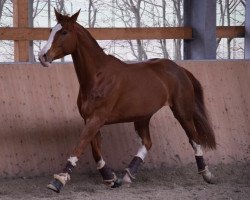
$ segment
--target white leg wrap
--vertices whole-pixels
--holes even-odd
[[[197,144],[193,141],[192,142],[192,146],[195,152],[195,156],[203,156],[203,152],[201,146]]]
[[[105,162],[102,157],[101,160],[97,162],[97,170],[98,170],[102,169],[105,165]]]
[[[78,159],[76,156],[72,157],[70,155],[70,158],[68,160],[72,165],[73,166],[75,167],[76,165],[76,161],[77,163]]]
[[[147,150],[145,146],[144,145],[140,147],[136,155],[134,156],[140,157],[144,162],[144,160],[146,156],[148,151]]]

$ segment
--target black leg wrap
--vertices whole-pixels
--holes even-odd
[[[71,174],[73,170],[74,166],[69,162],[67,162],[67,163],[64,169],[63,168],[63,173],[66,173]]]
[[[101,174],[104,181],[114,181],[115,179],[115,175],[112,169],[110,168],[105,164],[103,168],[102,166],[101,170],[100,168],[99,171]]]
[[[118,178],[116,176],[112,169],[110,168],[105,164],[100,170],[99,168],[99,172],[101,173],[104,183],[108,186],[112,188],[116,188],[121,186],[122,185],[122,181]]]
[[[143,164],[143,160],[139,157],[135,156],[131,162],[126,170],[131,178],[135,179],[135,177],[141,164],[142,162]]]
[[[200,172],[204,170],[205,170],[206,165],[204,160],[203,157],[204,156],[195,156],[196,162],[198,168],[198,172]]]
[[[48,186],[46,187],[49,189],[50,189],[55,192],[60,193],[60,191],[63,187],[63,185],[59,180],[55,179],[51,182],[50,182]]]

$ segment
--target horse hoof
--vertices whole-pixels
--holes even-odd
[[[202,171],[202,176],[205,182],[209,183],[210,184],[215,184],[217,181],[214,175],[207,169],[203,172]]]
[[[217,182],[217,180],[213,174],[209,171],[208,166],[206,166],[204,170],[198,173],[201,174],[205,182],[209,183],[210,184],[216,184]]]
[[[128,174],[127,172],[123,178],[122,183],[122,185],[126,187],[130,187],[132,183],[130,176]]]
[[[60,193],[60,191],[63,187],[63,185],[59,180],[55,179],[54,180],[50,182],[47,186],[47,188],[57,193]]]
[[[203,175],[203,177],[204,181],[210,184],[216,184],[217,182],[217,181],[216,177],[212,174],[209,176]]]
[[[118,178],[113,182],[113,186],[112,184],[111,188],[117,188],[121,186],[122,184],[122,180]]]
[[[104,182],[107,187],[112,188],[117,188],[121,186],[122,184],[122,180],[117,178],[116,180],[112,181],[108,181]]]

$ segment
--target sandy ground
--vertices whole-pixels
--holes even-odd
[[[229,199],[236,200],[234,199],[245,200],[250,199],[250,163],[237,163],[228,165],[223,164],[212,166],[210,168],[218,178],[218,183],[214,185],[210,185],[205,183],[200,175],[196,174],[196,167],[193,163],[185,167],[155,169],[151,170],[142,169],[138,176],[138,177],[131,187],[122,187],[115,189],[109,189],[101,183],[101,179],[98,173],[92,174],[74,174],[70,183],[64,188],[60,194],[57,194],[45,188],[46,184],[50,181],[50,177],[17,178],[13,179],[0,179],[0,198],[5,200],[12,199],[26,200],[29,199],[72,199],[77,200],[81,199],[110,200],[131,200],[138,199],[142,200],[149,199],[175,199],[189,200],[192,199]]]

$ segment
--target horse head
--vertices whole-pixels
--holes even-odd
[[[69,54],[71,54],[75,51],[77,42],[76,36],[76,32],[74,30],[74,26],[78,17],[80,10],[70,17],[67,15],[63,15],[59,13],[54,9],[57,21],[58,22],[51,30],[49,38],[46,44],[39,53],[38,56],[39,56],[39,60],[44,67],[48,67],[49,65],[53,60],[61,58]]]

